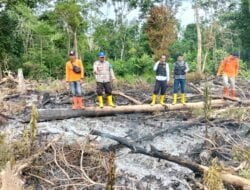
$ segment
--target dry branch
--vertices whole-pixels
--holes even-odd
[[[14,83],[17,84],[18,84],[18,81],[15,79],[14,78],[12,75],[7,76],[6,78],[4,78],[0,81],[0,85],[5,84],[3,83],[9,82],[9,81]]]
[[[192,83],[188,83],[187,85],[193,89],[199,94],[202,94],[203,96],[203,90],[197,87]]]
[[[134,98],[127,95],[122,92],[118,91],[113,91],[113,95],[118,95],[123,97],[127,99],[137,105],[141,105],[143,103],[139,101]]]

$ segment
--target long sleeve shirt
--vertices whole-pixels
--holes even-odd
[[[229,56],[227,57],[223,60],[222,61],[220,65],[218,70],[217,75],[225,75],[229,77],[236,77],[238,75],[239,69],[239,59],[237,58],[232,57],[234,56]]]
[[[101,83],[109,82],[115,79],[114,71],[113,70],[112,65],[108,62],[107,61],[101,62],[99,60],[95,62],[94,63],[93,69],[95,77],[95,78],[97,82],[103,82]]]
[[[69,61],[66,63],[66,68],[65,66],[66,72],[66,80],[67,82],[71,82],[78,81],[84,78],[84,68],[81,60],[77,59],[73,62]],[[73,65],[74,65],[81,68],[81,73],[75,73],[73,70]]]
[[[164,76],[156,75],[156,80],[163,81],[165,81],[165,79],[168,83],[170,79],[169,64],[168,63],[164,63],[166,64],[166,76]],[[159,61],[155,63],[153,70],[156,71],[157,71],[158,67],[160,63],[160,61]]]

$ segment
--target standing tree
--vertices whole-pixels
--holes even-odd
[[[217,45],[219,45],[218,42],[223,41],[220,46],[223,46],[223,49],[232,51],[236,45],[233,35],[238,35],[229,30],[228,26],[225,22],[221,22],[221,18],[225,17],[225,15],[229,16],[231,11],[232,13],[236,7],[237,0],[217,1],[219,0],[193,0],[195,17],[196,18],[197,38],[197,64],[196,69],[198,73],[203,73],[207,64],[207,58],[211,50],[213,50],[213,54],[215,54]],[[203,17],[200,16],[200,9],[203,13]],[[218,59],[214,59],[215,63]],[[203,51],[205,52],[203,55]],[[217,42],[216,40],[217,37]]]
[[[197,71],[198,73],[202,73],[202,37],[201,32],[200,21],[199,10],[199,6],[197,1],[195,1],[195,6],[194,4],[195,12],[196,23],[197,33],[197,49],[198,47],[197,52]]]
[[[147,26],[146,30],[149,40],[150,46],[152,50],[154,53],[155,58],[157,58],[162,54],[168,54],[168,49],[173,43],[176,39],[177,38],[176,25],[176,20],[173,15],[171,11],[165,6],[156,6],[151,9],[149,13],[149,16],[147,20]]]
[[[1,81],[3,77],[2,74],[2,64],[0,64],[0,81]]]
[[[234,23],[232,27],[233,29],[236,28],[239,32],[239,37],[241,41],[242,45],[241,50],[243,55],[243,59],[247,60],[249,64],[250,60],[250,20],[250,1],[248,0],[241,0],[240,9],[235,15],[235,19],[233,23]],[[250,67],[250,64],[249,65]]]
[[[64,0],[57,3],[55,11],[57,11],[56,12],[63,24],[63,26],[67,33],[68,39],[68,52],[71,48],[71,39],[73,35],[73,40],[74,48],[78,56],[77,32],[81,24],[82,25],[87,23],[84,23],[82,15],[83,11],[81,6],[77,2],[76,0]]]

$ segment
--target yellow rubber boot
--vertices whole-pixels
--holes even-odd
[[[105,107],[104,106],[103,101],[103,96],[98,96],[99,106],[101,108]]]
[[[172,104],[175,105],[177,102],[177,94],[173,94],[173,100]]]
[[[161,105],[165,105],[165,95],[161,95],[160,98],[160,103]]]
[[[152,106],[156,104],[156,101],[157,95],[153,94],[152,96],[152,100],[151,105]]]
[[[115,107],[117,106],[113,103],[113,99],[111,95],[109,96],[107,96],[107,100],[108,106]]]
[[[181,102],[182,104],[186,104],[186,97],[184,93],[182,94],[181,95]]]

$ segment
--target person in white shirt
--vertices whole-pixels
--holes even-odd
[[[156,73],[156,80],[152,97],[152,101],[151,104],[152,106],[156,104],[156,100],[159,93],[160,93],[160,104],[163,105],[165,104],[165,96],[167,88],[167,86],[169,82],[170,78],[169,71],[169,65],[166,61],[166,55],[162,55],[159,61],[156,62],[153,69]]]
[[[103,91],[105,91],[105,93],[107,96],[107,100],[108,106],[114,107],[117,106],[113,103],[112,92],[112,87],[111,83],[116,80],[112,66],[109,62],[105,60],[106,56],[104,52],[99,52],[98,54],[99,60],[95,61],[93,66],[93,70],[95,77],[97,85],[97,89],[96,89],[98,97],[99,105],[100,109],[104,107],[103,100]]]

